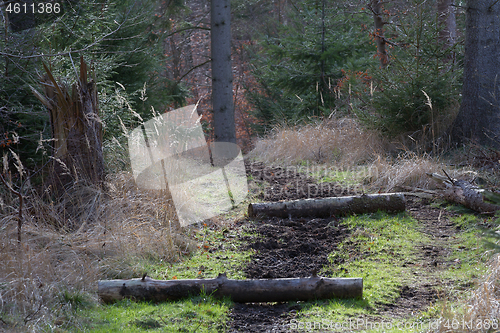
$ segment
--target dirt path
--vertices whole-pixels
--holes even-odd
[[[250,248],[258,250],[251,263],[244,269],[248,278],[278,278],[311,276],[313,270],[319,270],[328,264],[328,255],[337,249],[337,245],[349,235],[348,229],[343,226],[340,220],[333,217],[328,219],[310,218],[269,218],[246,222],[246,226],[252,229],[259,236],[243,238],[246,249]],[[401,287],[400,296],[393,305],[380,307],[378,314],[395,319],[409,317],[425,309],[438,298],[436,289],[442,282],[439,276],[440,269],[460,263],[447,261],[450,245],[455,241],[453,236],[457,231],[456,226],[450,221],[450,217],[457,215],[440,208],[431,207],[429,202],[409,197],[406,210],[421,223],[421,231],[429,235],[430,242],[426,244],[415,244],[415,249],[418,255],[414,262],[409,261],[404,264],[413,272],[414,277]],[[292,332],[287,325],[300,308],[300,304],[236,304],[230,313],[231,320],[229,332]],[[251,188],[260,192],[256,194],[262,199],[267,201],[288,200],[308,197],[308,190],[315,186],[314,180],[296,172],[277,167],[266,168],[261,164],[247,165],[247,171],[251,175],[254,183]],[[352,190],[344,190],[337,184],[330,183],[328,193],[317,193],[316,197],[336,196],[354,194]]]
[[[416,244],[414,249],[418,252],[417,261],[413,262],[409,261],[404,264],[407,268],[413,272],[414,279],[401,287],[400,293],[400,297],[393,305],[381,308],[379,314],[395,318],[403,318],[412,316],[420,311],[424,310],[433,302],[444,295],[438,295],[436,288],[442,285],[443,281],[440,277],[440,272],[449,266],[458,264],[447,259],[450,254],[450,248],[453,243],[456,243],[454,236],[457,231],[456,225],[449,218],[459,215],[440,208],[432,207],[428,201],[407,197],[407,212],[420,223],[420,231],[429,237],[430,242],[423,244]]]

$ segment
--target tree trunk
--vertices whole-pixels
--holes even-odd
[[[248,216],[255,217],[259,215],[274,216],[285,218],[291,216],[303,217],[307,216],[324,217],[335,215],[342,215],[372,213],[381,210],[391,212],[400,212],[405,210],[405,202],[404,195],[399,193],[391,194],[379,194],[356,196],[336,197],[316,199],[304,199],[285,202],[259,203],[251,203],[248,207]]]
[[[70,95],[66,86],[58,84],[52,75],[50,70],[44,65],[47,74],[42,83],[45,89],[45,97],[34,90],[31,90],[41,102],[49,109],[51,121],[53,142],[53,158],[50,173],[50,181],[54,192],[63,193],[66,186],[79,182],[96,185],[102,187],[104,180],[104,164],[102,148],[102,125],[99,115],[97,90],[94,80],[87,80],[87,66],[81,56],[80,67],[80,77],[77,84],[72,86],[72,94]]]
[[[451,135],[454,142],[461,143],[466,138],[482,145],[500,146],[498,139],[500,128],[500,103],[498,99],[500,95],[500,85],[498,81],[500,72],[500,3],[489,0],[468,0],[467,7],[465,45],[464,82],[462,90],[462,103],[457,117],[453,125]]]
[[[484,201],[484,194],[489,194],[466,181],[453,179],[432,173],[426,174],[446,187],[440,194],[441,197],[450,202],[456,203],[475,211],[484,214],[492,214],[500,209],[500,205],[489,203]]]
[[[3,6],[7,6],[5,11],[6,17],[11,28],[12,32],[17,32],[35,27],[36,25],[35,17],[32,8],[33,4],[33,0],[19,0],[17,1],[10,1],[5,4],[4,2]]]
[[[444,44],[446,48],[452,47],[455,43],[456,39],[456,19],[454,7],[454,0],[438,0],[437,4],[438,20],[441,28],[439,32],[439,38],[440,42]]]
[[[211,5],[211,46],[212,68],[212,97],[214,117],[214,132],[215,142],[225,142],[236,143],[234,112],[234,108],[232,90],[233,77],[231,63],[231,49],[230,0],[212,0]]]
[[[385,23],[382,15],[383,5],[381,0],[371,0],[370,3],[371,10],[373,14],[374,22],[374,31],[373,35],[375,39],[377,47],[377,56],[379,57],[380,63],[382,68],[386,67],[388,63],[388,57],[386,48],[386,44],[384,32],[384,27]]]
[[[500,210],[500,206],[483,201],[483,194],[477,190],[479,189],[468,182],[463,180],[455,181],[453,186],[445,190],[442,195],[445,200],[452,202],[457,203],[475,211],[480,213],[487,214],[492,214],[497,211]]]
[[[362,298],[363,278],[327,278],[316,276],[305,278],[264,279],[242,280],[227,279],[223,273],[217,278],[211,279],[171,280],[165,281],[147,278],[127,280],[104,280],[98,281],[98,295],[106,303],[118,301],[126,298],[130,299],[156,302],[173,301],[202,293],[214,296],[218,298],[229,297],[235,302],[271,302],[304,301],[319,299],[344,298]]]

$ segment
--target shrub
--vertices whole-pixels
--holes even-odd
[[[438,122],[448,118],[452,107],[459,103],[461,85],[462,65],[459,41],[452,47],[448,47],[438,39],[441,28],[438,22],[434,7],[425,1],[415,0],[410,6],[412,15],[396,10],[392,17],[394,24],[388,26],[385,36],[389,40],[390,56],[390,64],[384,68],[372,68],[371,72],[374,79],[370,93],[363,96],[365,103],[356,110],[359,117],[367,124],[380,130],[390,137],[395,137],[403,133],[411,133],[420,131],[424,134],[434,133]]]

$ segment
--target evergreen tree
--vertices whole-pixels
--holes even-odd
[[[260,84],[261,90],[250,95],[258,117],[266,124],[272,124],[280,121],[293,122],[312,116],[323,116],[331,113],[337,98],[334,88],[343,76],[342,69],[363,70],[375,61],[371,56],[371,50],[368,37],[361,29],[362,24],[367,22],[368,17],[350,14],[337,2],[322,0],[309,0],[286,9],[288,19],[282,21],[277,27],[277,32],[269,31],[263,32],[262,40],[253,62],[256,76]]]
[[[164,9],[159,1],[122,1],[118,2],[89,0],[71,1],[63,1],[60,13],[37,23],[36,27],[16,32],[6,29],[1,32],[0,51],[4,61],[0,73],[0,90],[1,130],[12,143],[12,136],[18,137],[16,149],[24,157],[33,156],[39,145],[40,134],[46,139],[50,137],[47,112],[34,97],[29,86],[38,88],[43,71],[42,62],[48,64],[54,76],[71,85],[77,78],[78,58],[82,55],[93,71],[99,92],[99,107],[104,124],[105,138],[122,135],[120,121],[133,126],[138,119],[152,117],[151,108],[164,109],[170,104],[182,105],[187,94],[181,86],[168,81],[161,74],[166,60],[162,48],[162,35],[168,32],[170,24],[168,17],[171,11],[182,9],[182,1],[173,1]],[[0,141],[0,148],[7,148],[7,141]],[[136,112],[134,117],[131,108]]]
[[[393,137],[403,133],[413,133],[420,130],[425,135],[435,131],[434,127],[438,119],[443,119],[450,106],[458,103],[461,74],[461,62],[459,56],[457,62],[452,62],[449,57],[453,53],[459,51],[459,44],[448,45],[448,40],[441,38],[443,27],[434,4],[421,0],[414,0],[402,8],[386,8],[390,16],[384,19],[388,21],[392,20],[394,24],[387,28],[386,34],[390,47],[388,65],[382,68],[373,68],[375,89],[373,93],[372,104],[358,110],[358,115],[366,120],[370,126],[374,126],[389,136]]]

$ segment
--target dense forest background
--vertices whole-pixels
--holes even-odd
[[[449,318],[498,320],[500,300],[500,260],[487,264],[488,256],[499,249],[498,216],[491,209],[477,210],[477,201],[499,202],[500,136],[500,87],[497,83],[500,66],[500,1],[492,0],[68,0],[0,1],[0,202],[0,331],[91,331],[169,329],[180,331],[219,332],[245,324],[281,325],[287,333],[291,319],[350,321],[357,316],[387,322],[389,318],[419,320]],[[234,305],[206,294],[163,305],[129,302],[106,306],[100,302],[96,288],[100,280],[148,277],[165,280],[210,278],[226,271],[232,279],[290,277],[289,266],[281,264],[285,250],[304,276],[364,277],[363,299],[323,303]],[[379,196],[401,191],[408,198],[406,212],[400,215],[330,216],[319,224],[316,218],[253,219],[247,204],[364,194]],[[200,121],[203,132],[197,130],[199,147],[189,149],[184,139],[169,140],[149,120],[189,105],[198,105],[184,123]],[[177,208],[196,211],[220,198],[212,177],[216,166],[231,210],[183,225]],[[217,155],[216,145],[204,146],[203,135],[208,143],[236,141],[246,157],[241,172],[223,169],[240,154]],[[196,179],[202,174],[204,191],[179,189],[183,179]],[[233,176],[246,180],[241,203],[231,189]],[[142,170],[134,170],[128,149],[137,143]],[[194,127],[165,124],[166,131],[188,136]],[[320,271],[314,270],[316,252],[319,236],[324,240]],[[178,149],[173,156],[152,156],[167,144]],[[278,248],[277,255],[266,262],[254,255]],[[230,6],[231,37],[221,27]],[[168,184],[167,167],[171,166],[181,175]],[[262,226],[263,233],[254,240],[248,235]],[[231,48],[212,48],[214,38]],[[488,235],[490,250],[478,244]],[[139,176],[153,186],[142,188]],[[285,226],[291,228],[282,234],[275,231]],[[192,157],[196,164],[181,164]],[[284,313],[268,309],[284,307]],[[216,61],[222,70],[212,70]],[[174,193],[184,195],[176,202]]]
[[[459,107],[463,63],[464,11],[460,5],[438,7],[444,1],[392,1],[384,4],[382,11],[378,1],[280,1],[232,1],[232,48],[233,88],[237,142],[247,152],[252,146],[251,137],[265,132],[280,124],[294,125],[330,117],[352,116],[392,138],[409,134],[414,141],[428,145],[425,149],[435,149]],[[46,162],[51,150],[51,136],[48,113],[32,92],[41,89],[40,81],[45,74],[42,63],[48,65],[55,78],[70,85],[76,81],[80,55],[89,64],[99,91],[99,110],[104,132],[104,148],[109,168],[127,168],[127,158],[117,158],[126,152],[123,133],[155,115],[185,105],[199,103],[198,112],[203,115],[202,123],[208,139],[213,137],[211,102],[210,35],[210,3],[206,1],[80,1],[61,1],[61,13],[37,14],[16,28],[16,18],[3,7],[4,24],[1,39],[1,137],[0,147],[5,155],[11,150],[20,156],[28,168],[37,169]]]

